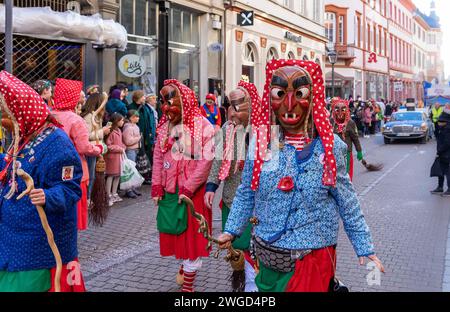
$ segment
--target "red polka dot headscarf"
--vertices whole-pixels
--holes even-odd
[[[253,112],[259,112],[261,104],[261,99],[258,93],[256,86],[252,83],[246,82],[241,80],[238,85],[238,87],[243,89],[247,92],[250,97],[251,102],[250,113],[250,124],[252,125],[257,114],[253,114]],[[229,175],[231,165],[231,154],[233,150],[233,146],[226,146],[225,144],[225,148],[223,153],[223,157],[222,164],[219,170],[219,180],[224,181]],[[227,145],[230,142],[234,142],[234,134],[227,130],[225,141]],[[227,154],[230,157],[227,158]]]
[[[59,78],[56,81],[54,93],[54,99],[53,97],[54,103],[53,108],[58,111],[63,111],[68,110],[73,111],[77,105],[79,101],[81,92],[84,84],[80,81],[70,80]]]
[[[182,99],[182,119],[183,127],[188,127],[191,138],[197,142],[201,142],[202,135],[202,131],[200,125],[196,125],[195,121],[203,119],[194,91],[177,80],[173,79],[169,79],[164,81],[164,86],[172,84],[176,86],[180,91]],[[168,136],[168,128],[163,126],[169,121],[167,117],[164,113],[157,127],[157,135],[162,137],[162,141],[163,143]],[[162,147],[163,152],[167,152],[166,147]]]
[[[349,121],[351,117],[349,107],[349,101],[342,99],[338,97],[334,97],[331,101],[332,116],[334,120],[338,127],[337,131],[339,132],[337,133],[343,133],[343,132]],[[347,108],[347,112],[343,123],[339,123],[336,118],[335,114],[335,109],[337,105],[343,105]]]
[[[276,60],[274,59],[267,64],[266,69],[266,81],[264,89],[264,93],[260,112],[254,112],[252,117],[253,123],[258,129],[256,137],[257,141],[255,151],[255,157],[251,188],[254,190],[258,189],[260,176],[270,140],[271,115],[272,111],[271,107],[270,90],[271,82],[274,71],[280,68],[290,66],[296,66],[306,70],[312,81],[312,91],[313,99],[312,115],[315,127],[322,141],[324,152],[324,158],[322,182],[324,186],[335,186],[336,182],[336,162],[333,154],[334,138],[333,129],[329,120],[329,113],[326,109],[324,92],[325,92],[322,70],[320,66],[315,62],[299,60]]]
[[[47,106],[41,96],[36,91],[26,84],[6,71],[0,71],[0,92],[4,99],[6,105],[5,109],[9,110],[9,112],[15,119],[19,127],[20,136],[23,137],[28,136],[42,127],[45,123],[50,113]]]

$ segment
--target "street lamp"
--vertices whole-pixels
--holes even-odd
[[[327,45],[328,54],[327,54],[329,61],[332,66],[332,93],[331,97],[334,97],[335,95],[335,87],[334,68],[336,61],[337,63],[338,56],[336,52],[335,47],[333,42],[329,42]]]

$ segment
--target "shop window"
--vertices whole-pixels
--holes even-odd
[[[288,54],[288,59],[293,60],[297,59],[295,57],[295,56],[294,52],[290,51]]]
[[[328,39],[329,42],[333,42],[334,43],[336,39],[336,14],[334,13],[328,12],[326,13],[325,14],[325,20],[324,24],[325,28],[325,35]]]
[[[254,83],[255,81],[255,65],[257,58],[258,60],[256,49],[256,47],[250,42],[245,45],[243,57],[242,73],[242,77],[241,78],[246,81]]]
[[[57,78],[64,78],[74,80],[83,80],[82,67],[83,61],[82,57],[83,53],[83,49],[82,44],[57,41],[43,40],[24,36],[14,35],[13,40],[14,49],[13,54],[13,74],[26,83],[31,84],[40,79],[45,79],[54,80]],[[4,51],[4,35],[0,33],[0,70],[4,69],[4,62],[5,58]]]
[[[339,40],[338,40],[340,44],[344,44],[344,16],[339,16]]]
[[[306,61],[310,60],[309,59],[307,55],[305,54],[302,59]]]
[[[321,66],[321,62],[319,58],[317,58],[315,59],[315,63],[316,63]]]
[[[252,63],[254,63],[256,59],[255,53],[256,55],[255,49],[251,43],[247,43],[245,47],[244,56],[244,61]]]

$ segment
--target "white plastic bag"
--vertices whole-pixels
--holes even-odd
[[[121,168],[120,185],[121,190],[127,190],[140,187],[144,183],[144,178],[141,176],[136,168],[136,163],[131,160],[127,158],[125,152],[123,155]]]

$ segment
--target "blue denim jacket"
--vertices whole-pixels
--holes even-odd
[[[255,228],[255,235],[268,242],[273,246],[288,249],[317,249],[337,244],[339,225],[339,218],[343,220],[344,228],[352,244],[357,256],[366,256],[374,254],[374,248],[371,236],[353,186],[346,171],[346,164],[347,146],[339,137],[335,135],[334,153],[337,164],[337,180],[336,187],[327,187],[322,184],[323,165],[321,161],[321,156],[324,152],[321,140],[315,139],[307,151],[297,152],[293,146],[287,145],[277,152],[273,152],[271,159],[264,163],[260,178],[260,185],[257,191],[253,191],[250,186],[253,168],[253,162],[248,160],[245,166],[241,184],[238,188],[226,226],[224,231],[239,237],[250,219],[254,214],[260,222]],[[278,183],[285,175],[293,178],[295,185],[294,191],[285,192],[278,189]],[[252,153],[255,144],[251,144],[250,153]]]

